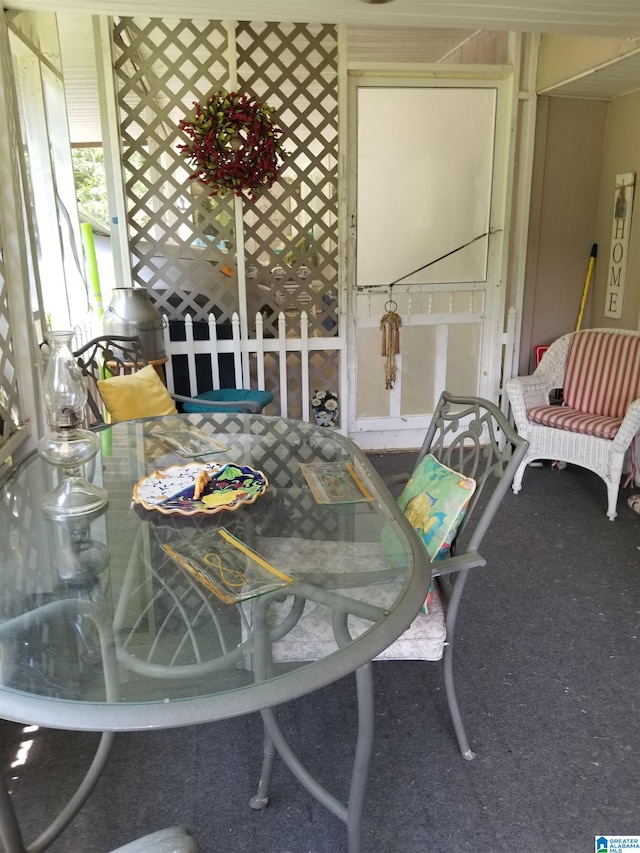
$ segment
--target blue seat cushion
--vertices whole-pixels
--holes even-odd
[[[231,413],[236,413],[245,411],[242,407],[234,406],[238,401],[252,401],[257,403],[262,411],[273,399],[273,393],[262,390],[238,389],[220,389],[204,392],[196,396],[193,401],[201,400],[219,402],[228,402],[229,406],[213,409],[198,405],[197,402],[183,403],[184,412],[193,413],[202,413],[220,411]]]

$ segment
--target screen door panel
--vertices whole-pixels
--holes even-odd
[[[358,192],[357,286],[391,283],[402,276],[404,283],[480,281],[486,278],[488,240],[482,239],[412,276],[407,274],[487,232],[489,223],[496,99],[495,89],[361,88],[358,92]]]
[[[490,230],[498,90],[492,87],[427,87],[377,86],[358,87],[357,163],[356,372],[355,432],[422,429],[443,388],[458,394],[476,394],[480,391],[486,330],[491,319],[490,250]],[[397,378],[392,389],[385,389],[385,360],[381,354],[380,320],[391,297],[401,317],[400,350],[396,358]]]

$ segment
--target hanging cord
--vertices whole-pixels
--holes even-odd
[[[391,298],[392,288],[405,279],[448,257],[490,234],[497,233],[493,231],[487,231],[464,244],[404,275],[387,285],[376,285],[360,287],[357,290],[367,290],[382,287],[388,288],[389,298],[385,305],[385,311],[380,322],[380,329],[382,333],[382,356],[386,358],[385,365],[385,390],[393,389],[397,376],[396,356],[400,353],[400,336],[401,318],[397,311],[397,303]]]
[[[400,283],[405,279],[454,254],[483,238],[487,236],[499,233],[502,229],[489,230],[475,237],[469,241],[432,260],[404,275],[392,282],[387,284],[363,285],[357,286],[356,290],[365,291],[381,288],[388,288],[390,296],[391,290],[395,285]],[[429,283],[423,283],[428,285]]]

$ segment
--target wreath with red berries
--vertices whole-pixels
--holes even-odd
[[[193,118],[180,120],[179,127],[189,138],[191,142],[177,146],[196,171],[189,177],[209,187],[213,196],[224,196],[229,190],[239,197],[245,192],[254,200],[259,191],[270,188],[276,179],[281,165],[283,151],[280,139],[284,131],[272,119],[273,108],[247,94],[222,90],[212,94],[204,104],[194,102],[195,112]]]

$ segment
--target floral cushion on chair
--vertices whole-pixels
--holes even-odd
[[[389,566],[388,556],[380,543],[352,543],[340,541],[324,541],[316,539],[257,537],[256,550],[272,564],[300,579],[304,579],[303,566],[313,574],[332,573],[336,567],[346,567],[345,578],[356,563],[366,558],[369,571],[385,573]],[[274,632],[275,640],[269,647],[274,662],[287,663],[325,658],[340,648],[333,629],[333,612],[328,604],[311,596],[305,602],[303,617],[282,637],[276,628],[287,619],[292,606],[291,598],[272,602],[268,611],[268,625]],[[420,615],[399,638],[377,655],[375,659],[394,660],[423,660],[436,661],[442,658],[446,636],[444,608],[436,595],[427,615]],[[360,588],[349,585],[342,589],[328,586],[339,596],[367,602],[383,609],[392,608],[395,600],[402,592],[405,580],[403,572],[397,578],[372,586]],[[356,638],[371,628],[371,621],[352,614],[348,618],[349,633]],[[252,600],[244,601],[242,606],[247,617],[243,625],[250,625]]]
[[[398,500],[398,504],[418,531],[432,560],[447,555],[468,503],[476,488],[476,482],[440,464],[433,456],[426,456],[417,467]],[[357,543],[323,541],[319,540],[258,537],[256,548],[263,557],[287,573],[301,577],[300,565],[313,572],[332,572],[336,566],[350,566],[367,551],[369,571],[386,571],[396,560],[399,567],[403,567],[407,558],[405,550],[400,545],[395,525],[389,524],[383,529],[381,542]],[[305,604],[303,617],[284,635],[271,644],[270,650],[274,662],[283,663],[320,659],[340,648],[333,631],[331,610],[326,603],[309,598]],[[441,660],[446,639],[445,609],[435,589],[427,598],[428,610],[418,616],[401,636],[379,654],[375,659],[396,660]],[[404,577],[401,570],[398,577],[362,591],[350,586],[341,593],[356,600],[361,598],[382,608],[390,607],[402,588]],[[268,611],[269,626],[273,629],[286,619],[291,608],[291,601],[273,602]],[[370,621],[351,615],[349,619],[349,632],[355,637],[370,629]],[[244,602],[249,625],[251,603]]]
[[[470,500],[475,491],[476,483],[474,479],[466,477],[442,464],[433,455],[427,454],[418,464],[398,499],[397,503],[422,540],[432,562],[446,558],[450,552],[451,546]],[[432,585],[425,602],[426,609],[433,599],[434,591]],[[387,535],[387,550],[393,552],[391,541]]]
[[[420,461],[396,502],[421,537],[432,561],[447,557],[467,506],[476,488],[475,480],[464,476],[442,464],[433,455],[428,454]]]

